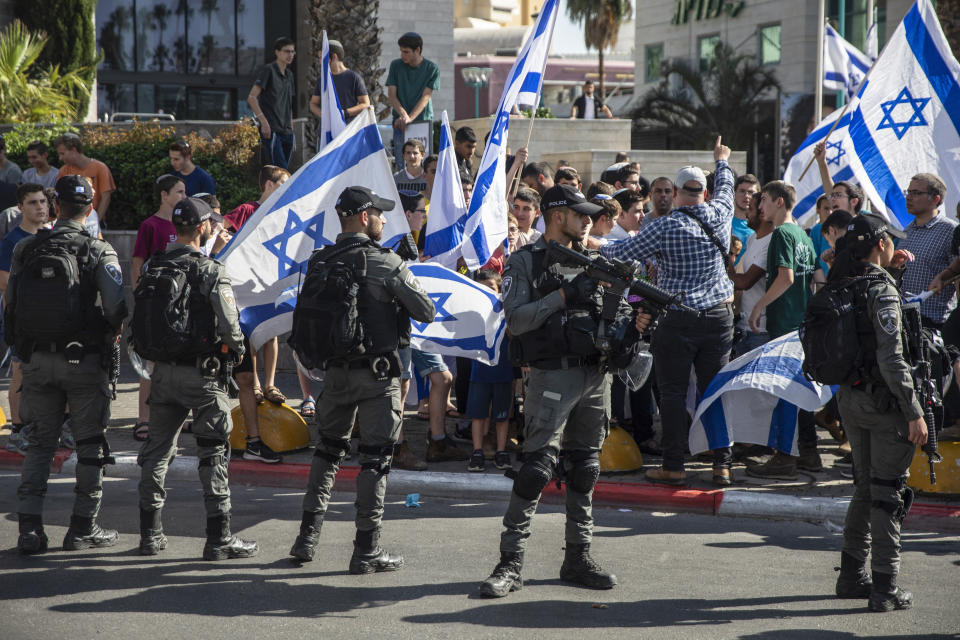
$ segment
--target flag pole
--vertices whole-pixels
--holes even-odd
[[[531,115],[526,138],[526,142],[523,146],[528,149],[532,135],[532,132],[535,119],[536,109],[534,106],[531,110]],[[520,174],[522,173],[522,167],[518,169],[513,181],[510,200],[512,201],[515,198],[518,191],[521,180]],[[536,98],[539,103],[539,91]]]
[[[814,129],[819,124],[822,119],[822,108],[823,92],[824,58],[825,20],[825,9],[824,4],[826,0],[817,0],[818,7],[816,69],[815,101],[814,110]]]

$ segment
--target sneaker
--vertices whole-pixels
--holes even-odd
[[[20,424],[11,424],[11,433],[5,446],[5,449],[19,454],[22,440],[22,436],[21,431],[24,425]]]
[[[852,453],[847,453],[847,454],[838,458],[834,462],[834,466],[852,466],[853,462]]]
[[[454,440],[467,443],[472,443],[472,428],[470,419],[459,419],[451,436]]]
[[[661,468],[655,468],[646,471],[645,475],[646,479],[652,482],[660,484],[666,484],[676,486],[681,486],[686,484],[686,478],[685,471],[672,471]]]
[[[506,470],[512,468],[512,465],[510,455],[507,451],[496,451],[494,459],[494,463],[497,469],[502,470]]]
[[[31,428],[29,425],[23,425],[19,432],[19,438],[15,443],[15,448],[11,448],[10,445],[13,441],[13,437],[11,434],[11,438],[8,443],[7,448],[15,453],[24,456],[26,455],[29,444],[29,435]]]
[[[755,477],[771,479],[794,480],[797,478],[797,458],[788,455],[781,452],[778,452],[764,463],[756,465],[748,465],[746,471],[748,475]]]
[[[427,465],[424,461],[417,458],[410,449],[406,440],[396,445],[395,444],[391,467],[397,469],[416,471],[426,471]]]
[[[468,471],[475,472],[481,472],[485,470],[485,459],[483,451],[481,449],[477,449],[472,453],[468,466]]]
[[[76,443],[72,433],[72,421],[69,416],[69,414],[67,414],[63,423],[62,428],[60,442],[61,446],[70,449],[76,449]]]
[[[430,439],[427,450],[426,459],[428,463],[434,462],[455,461],[465,461],[470,458],[470,454],[458,448],[447,436],[439,440]]]
[[[259,439],[255,441],[248,440],[246,444],[246,449],[243,455],[243,459],[248,460],[254,460],[269,464],[278,463],[282,460],[281,456],[275,452],[263,441]]]

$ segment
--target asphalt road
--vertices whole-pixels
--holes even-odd
[[[138,530],[135,482],[124,479],[108,479],[101,522],[121,530],[120,545],[100,551],[63,552],[60,548],[73,499],[71,478],[53,477],[47,499],[47,529],[54,550],[40,557],[20,557],[16,551],[16,473],[2,472],[0,482],[0,635],[5,640],[45,638],[285,638],[290,637],[389,638],[564,638],[594,630],[603,637],[698,638],[960,638],[960,538],[937,534],[910,533],[905,536],[902,583],[914,591],[917,606],[909,611],[870,615],[863,601],[837,600],[833,593],[841,539],[838,533],[810,524],[598,509],[594,548],[599,561],[618,575],[621,585],[611,591],[592,591],[565,585],[557,577],[562,555],[563,516],[558,505],[543,505],[535,523],[526,561],[524,590],[494,601],[476,597],[476,586],[495,565],[503,504],[428,500],[418,509],[391,502],[386,508],[385,545],[404,554],[408,565],[400,572],[358,577],[346,573],[353,534],[353,496],[335,493],[315,562],[299,566],[286,556],[299,524],[300,493],[261,487],[234,488],[234,531],[259,541],[262,553],[254,559],[213,563],[201,561],[204,517],[199,483],[171,483],[163,522],[171,541],[165,553],[147,559],[136,554]]]

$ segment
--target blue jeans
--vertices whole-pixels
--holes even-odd
[[[733,346],[731,355],[731,359],[735,359],[746,353],[763,345],[770,341],[770,335],[766,332],[755,333],[750,331],[745,331],[740,341]]]
[[[269,159],[269,163],[287,170],[290,155],[292,151],[294,138],[292,133],[288,134],[283,134],[273,133],[271,139],[268,140],[261,137],[261,142],[268,151]]]

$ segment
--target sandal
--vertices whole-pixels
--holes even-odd
[[[276,386],[272,385],[267,387],[263,391],[263,397],[267,400],[275,404],[283,404],[286,400],[286,398]]]
[[[316,409],[316,403],[312,397],[308,397],[300,404],[299,412],[303,418],[308,418],[314,417]]]
[[[257,404],[263,403],[265,398],[263,390],[259,386],[253,387],[253,394]]]
[[[134,425],[133,436],[135,440],[142,442],[148,440],[149,426],[149,422],[144,421],[142,422],[138,422]]]

